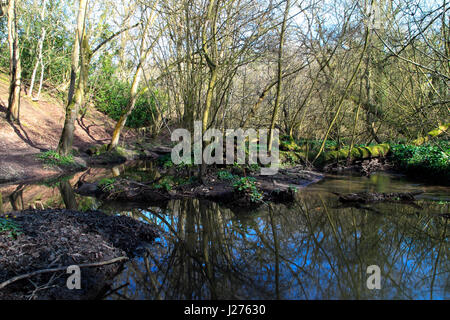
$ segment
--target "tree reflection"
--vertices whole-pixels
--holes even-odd
[[[23,192],[25,190],[26,186],[22,184],[21,184],[16,187],[16,189],[10,195],[9,197],[11,206],[14,211],[20,211],[24,209]]]
[[[131,286],[110,298],[150,299],[387,299],[448,298],[448,281],[449,271],[447,221],[432,212],[439,210],[433,202],[420,203],[424,210],[418,214],[416,208],[400,203],[379,204],[374,206],[375,212],[360,208],[337,208],[336,199],[316,193],[300,197],[293,206],[270,205],[248,214],[236,216],[230,211],[214,203],[195,200],[171,201],[166,208],[151,207],[144,210],[135,209],[128,213],[136,218],[157,224],[161,232],[158,244],[149,248],[146,256],[129,264],[125,272],[116,280],[117,286],[125,282],[130,282]],[[382,290],[370,290],[366,288],[367,267],[374,264],[382,269]]]
[[[58,188],[61,194],[61,196],[65,205],[66,209],[71,210],[76,210],[78,209],[78,205],[76,199],[74,191],[69,181],[65,180],[61,180],[58,185]]]

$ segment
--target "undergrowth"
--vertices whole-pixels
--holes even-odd
[[[446,181],[450,181],[450,144],[448,141],[444,141],[431,145],[431,144],[420,146],[398,144],[391,147],[391,158],[396,166],[400,169],[408,173]]]
[[[10,220],[8,216],[5,217],[7,218],[0,218],[0,234],[3,233],[8,233],[8,237],[15,238],[22,234],[22,230],[20,226],[14,222]]]
[[[50,166],[70,166],[76,164],[72,155],[63,156],[58,153],[58,152],[54,150],[50,150],[39,154],[37,157],[46,164]]]

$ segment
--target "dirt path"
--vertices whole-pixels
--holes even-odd
[[[8,88],[7,75],[0,72],[0,183],[14,181],[35,180],[63,173],[59,169],[51,168],[45,168],[36,158],[37,153],[56,148],[62,131],[65,114],[63,103],[44,93],[39,102],[31,101],[22,90],[20,113],[20,125],[9,123],[6,118],[8,95]],[[74,148],[82,152],[90,145],[108,143],[111,136],[115,122],[93,108],[89,108],[85,116],[79,118],[76,124],[74,142]],[[130,131],[125,130],[123,136],[124,140],[132,139],[135,135]]]

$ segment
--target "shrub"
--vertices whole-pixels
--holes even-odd
[[[153,187],[156,189],[163,189],[168,192],[169,191],[171,191],[174,185],[173,177],[169,176],[167,176],[163,178],[157,183],[153,184]]]
[[[119,80],[115,75],[116,67],[113,62],[113,56],[105,54],[98,63],[101,64],[97,67],[102,71],[96,77],[98,78],[92,82],[102,84],[95,89],[94,100],[94,104],[97,109],[110,117],[114,120],[119,120],[125,109],[130,98],[130,91],[131,85],[126,81]],[[126,126],[133,128],[151,126],[153,117],[156,112],[156,97],[158,101],[163,100],[157,90],[152,90],[139,95],[134,108],[127,119]]]
[[[425,145],[421,146],[407,145],[394,145],[391,149],[391,158],[399,168],[408,172],[420,175],[426,175],[432,178],[446,179],[446,181],[450,180],[450,145],[446,142],[442,142],[435,145]]]
[[[263,196],[262,192],[258,189],[255,183],[256,181],[257,180],[251,177],[242,177],[233,184],[234,190],[240,193],[243,193],[244,195],[249,197],[251,202],[258,203],[263,201]]]

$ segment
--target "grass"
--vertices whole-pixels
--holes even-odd
[[[71,166],[75,164],[75,163],[74,159],[72,155],[62,156],[57,152],[55,150],[51,150],[39,154],[37,157],[46,164],[50,166]]]

